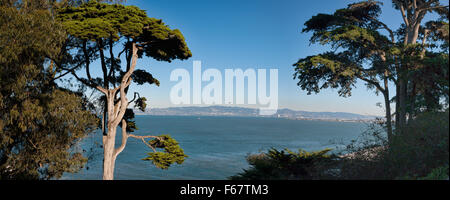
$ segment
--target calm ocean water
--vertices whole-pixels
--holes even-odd
[[[294,150],[301,148],[307,150],[319,150],[327,147],[334,148],[340,143],[345,143],[357,138],[367,128],[367,124],[356,122],[338,122],[295,120],[272,118],[232,117],[205,117],[183,116],[136,116],[136,122],[139,128],[134,134],[139,135],[154,135],[169,134],[178,141],[188,157],[182,165],[173,165],[167,170],[162,170],[152,166],[151,162],[141,160],[151,150],[140,141],[129,137],[126,148],[117,158],[115,170],[115,179],[129,179],[133,180],[142,179],[167,179],[171,180],[180,179],[199,179],[204,180],[215,179],[225,179],[242,171],[242,169],[247,168],[246,155],[265,151],[272,147],[279,149],[287,148]],[[96,133],[84,140],[81,144],[84,148],[97,147],[92,151],[88,151],[91,158],[87,165],[90,169],[84,169],[75,174],[66,173],[62,179],[102,179],[102,151],[99,147],[101,140],[101,133]],[[117,135],[116,145],[120,146],[120,129]]]

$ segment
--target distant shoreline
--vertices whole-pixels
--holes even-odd
[[[294,120],[306,120],[327,121],[350,122],[371,122],[380,116],[365,115],[343,112],[321,112],[299,111],[285,108],[277,110],[277,113],[273,115],[259,115],[259,109],[252,108],[225,106],[209,106],[203,107],[190,106],[186,107],[153,108],[145,111],[135,110],[135,115],[173,116],[212,116],[235,117],[250,117],[273,118],[278,118]]]
[[[136,113],[136,115],[143,116],[147,116],[168,117],[217,117],[233,117],[254,118],[261,118],[282,119],[292,120],[313,121],[319,121],[340,122],[353,122],[366,123],[374,121],[373,119],[371,120],[364,120],[338,119],[334,119],[306,118],[292,118],[286,117],[266,116],[249,116],[229,115],[191,115],[187,114],[183,115],[162,115],[158,114],[142,113]]]

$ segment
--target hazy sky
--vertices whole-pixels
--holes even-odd
[[[191,71],[193,60],[202,60],[202,69],[216,68],[222,71],[226,68],[267,68],[277,68],[279,83],[279,108],[288,108],[296,110],[315,111],[348,112],[375,115],[383,115],[384,109],[376,106],[376,102],[383,102],[382,96],[376,96],[374,91],[368,91],[363,83],[358,83],[356,88],[352,92],[352,96],[347,98],[339,97],[336,90],[326,89],[317,94],[308,95],[296,85],[297,81],[293,79],[294,69],[292,65],[300,58],[327,51],[326,47],[309,44],[310,33],[306,34],[301,33],[304,22],[319,13],[331,13],[355,1],[341,0],[317,0],[311,1],[289,0],[196,0],[189,1],[179,0],[153,0],[139,1],[135,0],[126,2],[147,11],[148,16],[161,19],[172,28],[177,28],[182,32],[193,55],[189,60],[181,61],[175,61],[171,63],[159,62],[149,58],[145,58],[138,61],[138,68],[145,68],[153,74],[161,83],[160,87],[146,85],[140,86],[131,85],[132,90],[140,92],[142,96],[147,96],[149,107],[170,107],[169,94],[171,87],[177,83],[169,80],[172,69],[183,68]],[[401,22],[400,13],[392,8],[391,1],[385,1],[383,8],[382,20],[393,28],[397,28]]]

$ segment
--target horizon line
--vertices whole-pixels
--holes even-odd
[[[185,106],[181,106],[163,107],[156,107],[148,108],[149,109],[160,109],[179,108],[198,107],[204,107],[202,108],[213,107],[219,107],[238,108],[255,109],[259,109],[257,108],[248,107],[238,106],[220,105],[204,105],[206,106],[198,105],[187,105]],[[299,110],[288,108],[279,108],[276,110],[281,110],[285,109],[295,111],[307,112],[316,113],[346,113],[360,115],[366,116],[383,117],[382,115],[366,114],[362,114],[350,112],[334,111],[315,111]],[[132,108],[135,109],[137,108]],[[147,111],[147,107],[146,110]]]

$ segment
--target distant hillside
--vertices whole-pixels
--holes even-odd
[[[376,116],[363,115],[351,113],[341,112],[317,112],[297,111],[289,109],[279,109],[275,115],[267,116],[263,116],[259,115],[259,109],[246,108],[238,107],[216,106],[202,107],[192,107],[181,107],[159,108],[153,108],[144,112],[138,110],[134,110],[137,115],[154,115],[187,116],[237,116],[260,117],[276,117],[294,119],[326,120],[351,121],[365,121],[372,120],[376,118]]]

